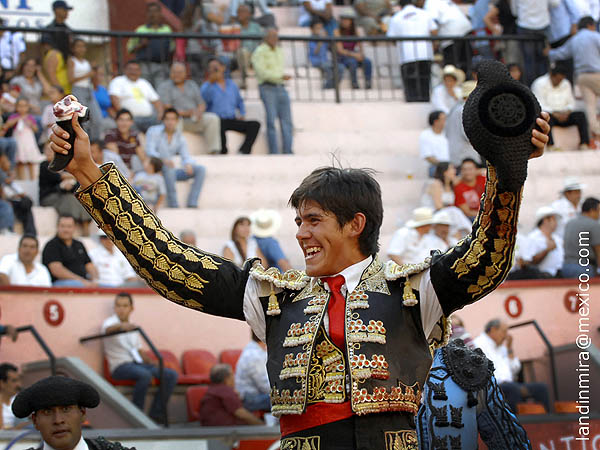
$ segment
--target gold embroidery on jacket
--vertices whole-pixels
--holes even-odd
[[[289,389],[279,390],[272,387],[270,395],[272,407],[271,410],[273,415],[277,417],[286,414],[301,414],[304,408],[304,389],[295,389],[292,394]]]
[[[370,342],[382,344],[386,344],[386,330],[382,321],[369,320],[368,324],[363,323],[362,319],[356,318],[354,316],[348,321],[347,332],[347,339],[349,343],[360,342]]]
[[[312,436],[308,437],[299,437],[285,438],[281,440],[280,447],[281,450],[320,450],[320,436]]]
[[[342,352],[330,341],[322,326],[318,332],[315,342],[315,346],[310,363],[307,381],[307,403],[314,403],[322,401],[328,403],[340,403],[345,401],[345,392],[344,385],[346,364]]]
[[[418,450],[418,442],[416,432],[411,430],[403,430],[401,431],[390,431],[384,432],[385,442],[385,450]]]
[[[396,411],[404,411],[416,414],[418,410],[421,396],[421,390],[417,381],[412,386],[408,386],[399,381],[397,386],[392,386],[389,390],[384,387],[374,387],[371,393],[366,388],[358,389],[358,382],[355,380],[352,392],[352,400],[353,410],[359,415],[374,413]]]

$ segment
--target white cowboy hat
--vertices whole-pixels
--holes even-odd
[[[281,216],[277,211],[269,209],[259,209],[250,215],[252,234],[257,237],[262,238],[273,236],[278,231],[281,224]]]
[[[433,222],[433,209],[426,207],[420,207],[413,210],[413,218],[406,223],[406,227],[410,228],[414,228],[426,225],[431,225]]]
[[[573,176],[568,176],[570,177],[565,177],[563,184],[563,188],[561,192],[565,193],[564,192],[577,190],[581,190],[585,188],[585,184],[582,184],[577,177]]]
[[[546,217],[551,216],[555,216],[560,217],[560,214],[555,209],[550,206],[543,206],[539,208],[538,208],[535,214],[535,222],[536,224]]]
[[[468,80],[464,82],[463,82],[461,86],[461,95],[463,99],[466,99],[471,93],[476,88],[477,82],[473,80]]]
[[[433,216],[432,220],[432,224],[437,225],[452,225],[452,220],[448,212],[443,210],[441,211],[437,211]]]
[[[452,76],[457,80],[457,84],[462,84],[465,80],[465,74],[464,72],[453,65],[445,65],[442,72],[442,77],[449,76],[447,75]]]

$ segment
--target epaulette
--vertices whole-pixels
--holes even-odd
[[[399,265],[391,260],[386,263],[384,267],[384,276],[386,280],[391,281],[397,280],[401,278],[406,278],[404,283],[403,302],[404,306],[414,306],[418,304],[418,301],[412,287],[409,277],[412,275],[417,274],[430,267],[431,263],[431,258],[427,258],[422,263],[414,264],[405,264]]]
[[[250,276],[260,281],[266,281],[280,288],[295,290],[300,290],[306,286],[310,278],[304,271],[294,269],[286,271],[282,274],[278,268],[274,267],[270,267],[269,269],[265,269],[259,262],[250,271]]]

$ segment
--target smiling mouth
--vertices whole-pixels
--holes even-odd
[[[313,258],[319,254],[321,252],[322,248],[320,247],[309,247],[305,249],[305,260],[308,260]]]

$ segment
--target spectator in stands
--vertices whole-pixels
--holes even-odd
[[[210,375],[210,384],[200,404],[199,412],[200,422],[202,426],[222,426],[245,425],[264,425],[262,421],[248,410],[244,408],[238,394],[234,389],[234,375],[231,367],[227,364],[217,364],[211,368]]]
[[[112,151],[108,149],[104,148],[105,145],[103,141],[99,140],[92,140],[90,143],[90,148],[92,159],[97,163],[95,164],[101,165],[110,162],[114,162],[119,170],[126,178],[130,178],[130,173],[129,169],[119,154]]]
[[[39,202],[41,206],[49,206],[54,207],[59,216],[68,216],[73,217],[78,224],[82,226],[82,235],[87,236],[89,233],[89,225],[92,219],[89,215],[73,195],[78,185],[74,177],[66,171],[62,171],[58,173],[48,170],[49,163],[53,158],[54,153],[47,144],[44,149],[46,158],[40,165],[39,174]]]
[[[100,230],[98,234],[99,245],[90,250],[89,255],[92,262],[97,269],[98,273],[98,285],[102,287],[121,287],[126,286],[139,285],[141,280],[136,275],[130,264],[121,252],[115,249],[114,243],[108,238],[104,232]]]
[[[51,85],[60,86],[66,94],[71,93],[71,86],[69,82],[67,67],[68,51],[64,54],[50,44],[42,43],[41,48],[43,57],[42,60],[43,74]]]
[[[104,140],[106,148],[114,153],[119,155],[133,174],[143,169],[143,165],[147,157],[146,153],[141,145],[139,138],[138,131],[133,128],[134,120],[132,115],[128,109],[119,109],[116,114],[116,123],[117,127],[107,132]]]
[[[95,98],[100,108],[102,115],[102,134],[104,135],[108,129],[116,128],[115,118],[116,114],[116,110],[113,105],[108,92],[105,86],[105,71],[104,66],[100,65],[95,67],[94,73],[91,80],[93,85]]]
[[[18,75],[11,79],[11,84],[17,84],[21,89],[21,95],[25,97],[29,102],[31,109],[31,113],[37,116],[42,115],[41,101],[43,94],[48,92],[50,84],[44,75],[36,59],[32,58],[26,58],[20,66],[18,71]]]
[[[251,55],[261,42],[257,40],[242,39],[241,44],[236,53],[236,58],[242,77],[242,83],[241,88],[246,89],[246,80],[248,71],[251,66]],[[261,36],[263,35],[263,30],[259,24],[252,20],[252,16],[250,6],[245,3],[240,3],[237,9],[237,21],[240,26],[240,35],[242,36],[246,35]],[[238,2],[238,0],[232,0],[232,4]]]
[[[16,342],[18,338],[18,333],[17,328],[11,325],[0,325],[0,338],[5,335],[8,335],[11,339],[12,342]]]
[[[163,107],[158,94],[150,83],[145,79],[141,77],[141,71],[140,64],[136,61],[128,61],[125,66],[124,75],[118,76],[111,81],[108,89],[113,106],[117,110],[124,108],[128,110],[133,117],[136,126],[140,131],[145,133],[148,128],[158,122],[156,117],[161,117],[163,112]]]
[[[149,157],[156,157],[161,159],[163,163],[162,173],[165,181],[168,208],[179,208],[176,189],[176,181],[182,181],[193,179],[185,207],[196,209],[206,174],[206,170],[204,166],[195,163],[189,154],[186,142],[182,133],[176,128],[180,116],[175,108],[169,108],[164,111],[161,125],[152,126],[148,129],[146,137],[146,152]],[[183,167],[176,168],[174,159],[179,156]]]
[[[95,265],[91,261],[83,243],[73,238],[75,227],[75,221],[73,217],[62,215],[58,217],[56,236],[47,242],[42,253],[42,262],[47,267],[50,272],[54,286],[83,287],[92,287],[97,286],[98,276],[98,271]]]
[[[26,46],[23,34],[19,31],[13,32],[6,30],[2,30],[0,33],[0,66],[5,73],[6,79],[13,78],[16,70],[22,63]],[[7,26],[4,20],[0,18],[0,26]]]
[[[47,91],[47,95],[50,100],[50,104],[48,104],[44,107],[41,118],[41,123],[42,129],[41,133],[40,142],[45,143],[51,133],[51,128],[56,122],[56,118],[53,111],[54,104],[61,100],[64,96],[64,92],[61,86],[56,86],[50,85]]]
[[[448,140],[444,134],[444,128],[446,121],[446,114],[442,111],[437,110],[430,113],[428,119],[429,127],[424,130],[419,136],[419,147],[420,157],[429,163],[428,173],[429,177],[433,177],[437,166],[440,162],[449,162]]]
[[[11,409],[17,418],[31,417],[34,425],[41,435],[43,442],[38,449],[75,450],[93,449],[102,450],[116,449],[123,450],[136,450],[124,447],[118,442],[112,443],[100,437],[96,439],[83,439],[81,431],[86,419],[86,408],[95,408],[101,402],[98,392],[89,384],[62,375],[47,377],[37,382],[22,391],[16,396]],[[35,450],[31,448],[26,450]]]
[[[52,8],[54,15],[54,20],[46,26],[46,29],[53,30],[42,33],[41,42],[43,44],[48,44],[63,55],[65,63],[71,47],[70,42],[72,29],[65,23],[69,15],[69,11],[74,9],[62,0],[57,0],[52,3]],[[50,79],[51,84],[58,84],[54,80]]]
[[[508,69],[511,76],[511,77],[517,81],[523,82],[523,73],[520,65],[516,63],[511,63],[507,65],[507,69]]]
[[[242,400],[244,408],[250,411],[271,411],[271,406],[269,393],[271,389],[266,368],[267,358],[266,344],[261,341],[252,331],[251,336],[252,340],[245,346],[237,362],[235,374],[235,388]]]
[[[465,79],[465,73],[461,70],[452,65],[446,65],[443,69],[442,75],[443,77],[443,83],[440,84],[433,88],[431,96],[431,103],[434,110],[439,110],[447,114],[449,113],[452,108],[460,102],[462,94],[461,86]]]
[[[39,251],[39,243],[37,238],[33,235],[24,234],[19,240],[18,253],[14,254],[7,254],[0,259],[0,285],[17,285],[43,287],[52,287],[51,278],[47,268],[42,264],[35,261]]]
[[[583,275],[594,277],[598,276],[598,264],[600,260],[600,224],[598,221],[600,217],[600,201],[592,196],[583,201],[580,215],[570,220],[565,227],[564,238],[564,263],[562,267],[562,275],[566,278],[578,278]]]
[[[530,274],[529,278],[539,278],[560,277],[560,270],[563,264],[564,255],[563,242],[562,237],[556,234],[556,230],[560,215],[549,206],[544,206],[537,209],[535,217],[536,228],[529,233],[523,242],[524,246],[519,252],[519,256],[528,268]]]
[[[470,158],[476,161],[478,165],[481,165],[481,157],[473,148],[464,131],[462,120],[462,114],[466,100],[470,94],[476,87],[476,81],[468,80],[463,83],[461,89],[461,101],[452,108],[448,114],[445,126],[445,134],[447,138],[450,162],[458,168],[464,159]]]
[[[559,0],[558,5],[550,9],[551,18],[548,39],[551,48],[557,48],[561,46],[573,35],[577,32],[577,24],[582,15],[578,5],[578,0]],[[574,67],[572,58],[568,58],[564,60],[556,62],[561,64],[565,69],[567,78],[572,85],[573,81],[573,75]]]
[[[9,202],[1,198],[0,194],[0,235],[6,233],[12,233],[14,226],[14,214],[12,206]]]
[[[186,229],[180,232],[180,239],[183,243],[196,247],[197,245],[196,233],[192,230]]]
[[[587,16],[580,19],[577,33],[559,48],[544,51],[552,61],[573,58],[576,83],[581,91],[584,99],[588,124],[593,138],[600,137],[600,125],[597,118],[597,100],[600,95],[600,34],[596,30],[596,24],[591,17]]]
[[[475,348],[471,334],[467,331],[461,318],[454,314],[453,313],[451,324],[452,333],[449,339],[451,342],[457,339],[461,339],[467,347],[471,348]]]
[[[396,231],[393,236],[387,252],[389,258],[393,261],[400,265],[407,264],[416,264],[422,261],[429,256],[430,249],[424,247],[424,236],[431,230],[431,226],[433,222],[433,211],[429,208],[421,207],[413,210],[413,218],[406,223],[405,226]]]
[[[16,155],[17,147],[15,139],[12,137],[0,136],[0,156],[5,156],[9,159],[10,163],[11,171],[15,167],[16,163]],[[0,115],[0,128],[3,124],[3,120]]]
[[[274,28],[269,28],[266,32],[263,43],[258,46],[252,55],[251,59],[259,85],[260,96],[265,109],[267,125],[267,138],[270,155],[281,153],[292,154],[293,128],[290,99],[284,83],[292,77],[284,72],[285,68],[283,51],[279,45],[278,31]],[[275,122],[278,118],[281,134],[281,147],[278,146]]]
[[[333,14],[333,6],[331,0],[306,0],[301,3],[301,11],[298,24],[303,27],[308,27],[314,19],[321,21],[328,35],[332,36],[337,23]]]
[[[425,3],[425,10],[432,15],[439,27],[438,36],[467,36],[471,34],[473,28],[471,22],[454,1],[450,0],[440,0],[436,2],[429,1]],[[464,72],[468,71],[471,66],[472,50],[471,45],[469,40],[454,41],[452,40],[444,40],[440,42],[440,48],[442,52],[444,65],[453,65]]]
[[[393,11],[393,9],[390,0],[357,0],[353,5],[357,15],[356,25],[363,29],[365,34],[370,35],[381,35],[386,33]]]
[[[252,22],[257,24],[262,27],[267,28],[274,27],[276,26],[275,17],[267,4],[266,0],[230,0],[229,7],[230,22],[234,22],[236,21],[241,23],[240,14],[240,6],[245,6],[249,15],[248,17]],[[254,17],[257,9],[260,9],[260,17]],[[247,13],[244,9],[243,13]]]
[[[223,256],[233,261],[239,266],[243,266],[244,262],[251,258],[260,258],[262,264],[265,266],[265,258],[261,251],[255,238],[251,236],[251,220],[247,217],[243,216],[237,218],[232,226],[231,235],[231,239],[225,243],[223,250]]]
[[[362,42],[337,42],[337,46],[338,62],[347,68],[349,72],[353,89],[359,89],[357,77],[357,68],[360,67],[363,71],[365,79],[365,89],[371,89],[372,83],[372,64],[370,59],[365,56],[363,49]],[[334,30],[334,35],[344,37],[356,37],[358,36],[355,24],[355,13],[352,11],[343,13],[340,17],[339,27]]]
[[[543,53],[544,44],[547,30],[550,25],[550,9],[558,5],[560,0],[513,0],[511,3],[512,14],[516,16],[517,34],[537,35],[541,40],[524,40],[520,41],[521,49],[523,55],[524,65],[524,82],[528,87],[537,78],[546,73],[548,69],[547,60]]]
[[[29,423],[29,421],[17,418],[13,413],[11,407],[16,395],[21,391],[21,378],[17,367],[10,363],[2,363],[0,366],[0,399],[2,410],[0,428],[5,430],[14,429],[20,429]]]
[[[402,78],[405,98],[406,102],[429,102],[430,95],[431,66],[433,58],[433,47],[431,41],[400,41],[396,43]],[[437,26],[434,20],[427,12],[422,9],[424,0],[418,0],[414,3],[410,0],[400,0],[399,3],[402,9],[392,17],[387,33],[388,37],[428,36],[437,34]]]
[[[456,244],[457,240],[452,236],[450,234],[450,227],[452,224],[452,220],[447,211],[443,210],[435,213],[432,219],[432,228],[430,232],[423,236],[422,246],[426,249],[433,250],[439,250],[443,253]]]
[[[161,100],[165,108],[175,108],[179,114],[183,121],[183,130],[204,136],[209,153],[214,154],[219,153],[221,149],[220,134],[220,118],[215,114],[210,112],[206,112],[206,106],[204,101],[200,92],[200,88],[196,82],[187,78],[186,67],[184,63],[176,62],[172,64],[170,72],[170,79],[166,80],[159,85],[158,90]]]
[[[163,205],[166,195],[166,190],[165,181],[162,172],[164,165],[163,161],[159,158],[155,157],[151,157],[146,159],[144,166],[144,170],[136,173],[132,181],[133,186],[140,194],[146,203],[156,212]]]
[[[485,354],[494,364],[494,374],[507,402],[513,411],[517,413],[517,404],[526,398],[531,396],[538,402],[542,403],[549,413],[550,407],[548,389],[544,383],[520,383],[513,381],[521,368],[521,364],[519,360],[514,354],[512,345],[513,341],[512,337],[508,332],[508,325],[499,319],[492,319],[485,325],[484,332],[474,339],[474,345],[482,350]]]
[[[37,235],[34,218],[32,212],[32,200],[24,192],[22,187],[14,181],[9,160],[5,155],[0,155],[0,198],[11,203],[13,210],[13,215],[18,221],[22,223],[24,234],[28,234]]]
[[[154,86],[158,86],[160,83],[168,78],[168,63],[170,59],[170,53],[174,48],[174,44],[170,38],[141,38],[133,37],[128,40],[127,45],[128,52],[134,55],[135,59],[139,62],[142,77],[147,80]],[[159,2],[151,2],[146,4],[146,23],[137,27],[135,31],[137,33],[164,35],[169,35],[172,31],[170,26],[164,23],[164,19],[162,15],[161,7]]]
[[[239,149],[239,153],[244,154],[249,154],[260,129],[260,123],[256,121],[251,121],[245,120],[245,114],[246,112],[244,102],[236,85],[231,79],[225,77],[225,64],[218,59],[212,58],[208,64],[208,80],[201,85],[201,93],[206,103],[207,111],[218,115],[221,120],[221,153],[224,154],[228,153],[226,135],[226,131],[230,130],[245,134],[245,139]]]
[[[13,114],[15,112],[17,99],[20,97],[20,86],[14,84],[10,84],[7,91],[1,94],[0,101],[0,111],[4,117],[8,117],[9,114]]]
[[[129,293],[122,292],[116,295],[114,303],[114,314],[104,321],[101,329],[103,334],[109,334],[121,331],[130,331],[103,339],[104,351],[112,377],[117,380],[135,380],[133,392],[133,402],[141,411],[145,411],[144,405],[147,391],[152,382],[153,377],[158,378],[160,373],[157,361],[151,357],[150,352],[142,350],[142,345],[138,331],[130,332],[139,326],[130,321],[130,317],[134,309],[133,299]],[[178,377],[177,372],[169,368],[163,368],[162,381],[166,403],[173,392]],[[160,389],[155,395],[148,415],[154,420],[162,422],[164,412],[161,400],[161,394]]]
[[[454,191],[454,185],[456,182],[456,169],[453,164],[446,162],[440,162],[435,166],[435,170],[432,178],[426,182],[424,192],[421,199],[421,206],[425,206],[431,208],[436,211],[446,207],[454,205],[455,198]]]
[[[292,268],[279,243],[274,235],[279,229],[281,222],[281,217],[276,210],[260,209],[251,214],[250,219],[252,236],[255,238],[259,248],[263,255],[269,267],[277,267],[283,273]]]
[[[333,64],[328,43],[323,41],[309,41],[308,46],[309,56],[309,60],[312,66],[320,69],[323,82],[323,89],[330,89],[334,88],[334,77]],[[326,37],[327,34],[321,21],[314,19],[311,24],[311,35],[315,37]],[[344,67],[341,63],[337,62],[338,82],[342,78]]]
[[[455,206],[461,209],[468,218],[473,221],[478,213],[480,205],[480,200],[485,188],[486,177],[478,173],[477,163],[472,159],[468,158],[461,163],[460,180],[454,187],[455,197]]]
[[[95,98],[93,86],[91,80],[94,74],[94,71],[89,61],[85,58],[87,50],[87,44],[81,39],[78,38],[73,40],[72,47],[72,52],[67,61],[67,69],[69,81],[72,87],[72,93],[78,100],[82,104],[86,105],[89,110],[89,120],[84,124],[84,128],[88,133],[91,139],[100,139],[102,130],[102,113],[98,104]]]
[[[582,190],[586,186],[581,183],[577,177],[569,176],[564,179],[563,184],[563,188],[561,192],[561,197],[553,202],[550,206],[560,215],[560,218],[556,232],[561,237],[563,237],[565,227],[567,222],[576,217],[581,207]]]
[[[32,180],[36,178],[34,164],[38,164],[44,159],[40,153],[35,134],[38,130],[37,122],[34,116],[29,113],[29,104],[26,98],[22,97],[17,100],[15,113],[9,116],[7,120],[2,127],[0,134],[3,135],[10,131],[17,143],[16,160],[16,175],[18,179],[27,179],[25,175],[25,170],[27,167],[28,178]]]
[[[531,87],[532,91],[537,98],[543,110],[550,113],[550,120],[549,122],[551,126],[565,127],[576,125],[578,129],[580,142],[579,149],[587,149],[590,144],[587,121],[584,113],[580,111],[574,111],[575,105],[575,98],[573,94],[572,86],[566,77],[567,75],[567,69],[564,65],[556,64],[551,68],[549,73],[542,76],[534,81]],[[555,149],[554,144],[552,130],[549,135],[549,149]]]

